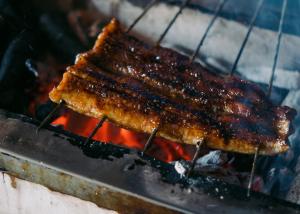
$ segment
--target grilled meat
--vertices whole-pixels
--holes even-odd
[[[152,47],[123,32],[116,20],[112,20],[103,30],[91,51],[78,55],[75,65],[68,67],[60,84],[50,94],[50,99],[55,102],[64,100],[67,106],[76,111],[92,117],[99,118],[105,115],[112,121],[123,127],[141,132],[150,133],[159,126],[157,135],[173,141],[190,144],[196,144],[200,141],[205,140],[207,146],[211,148],[250,154],[255,152],[255,147],[260,146],[260,154],[270,155],[286,151],[289,146],[285,143],[291,131],[290,124],[296,112],[288,107],[282,107],[274,106],[266,96],[263,91],[254,84],[236,77],[226,77],[209,72],[197,63],[190,63],[189,58],[169,49],[160,47]]]

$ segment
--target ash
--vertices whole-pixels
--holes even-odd
[[[199,158],[196,162],[195,167],[193,171],[192,179],[197,177],[197,175],[203,175],[215,177],[219,178],[228,183],[241,186],[246,189],[249,181],[250,173],[248,172],[241,172],[236,170],[232,163],[234,162],[234,157],[229,158],[228,153],[218,150],[214,150],[216,151],[211,151],[207,154]],[[181,177],[185,177],[187,172],[188,172],[190,167],[190,163],[184,160],[180,160],[172,163],[175,169]],[[262,176],[256,175],[254,178],[252,189],[256,191],[263,191],[264,184]]]

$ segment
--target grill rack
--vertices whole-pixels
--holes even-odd
[[[276,42],[276,46],[269,84],[268,85],[267,96],[271,97],[272,90],[275,73],[276,71],[281,42],[283,25],[284,25],[284,19],[287,7],[288,0],[283,0],[281,8],[280,20],[278,26]],[[234,62],[228,75],[232,76],[236,70],[238,64],[256,21],[259,14],[264,4],[265,0],[259,0],[256,5],[254,13],[249,24],[247,32],[240,48]],[[214,12],[213,16],[209,23],[194,52],[190,57],[190,64],[194,61],[198,55],[201,47],[202,47],[207,36],[216,19],[219,17],[222,10],[224,6],[229,0],[219,0]],[[178,10],[172,18],[159,38],[156,42],[156,45],[159,46],[179,16],[182,12],[189,4],[192,0],[181,0],[181,4]],[[135,26],[147,13],[153,6],[162,1],[163,0],[153,0],[145,6],[142,12],[132,23],[127,29],[126,32],[128,35]],[[257,159],[260,147],[260,144],[258,144],[253,159],[251,171],[247,191],[247,195],[249,198],[253,180],[254,174],[256,166]],[[50,122],[54,114],[65,104],[62,100],[47,116],[40,124],[37,129],[37,132],[43,127]],[[196,147],[196,151],[191,162],[190,168],[187,173],[187,176],[189,176],[193,170],[201,149],[202,145],[206,143],[204,139],[198,142]],[[105,115],[99,121],[96,126],[85,140],[84,145],[88,145],[91,140],[100,128],[107,118]],[[151,145],[160,126],[154,128],[147,141],[144,146],[143,152],[144,154]]]

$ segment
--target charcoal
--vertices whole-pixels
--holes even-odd
[[[7,16],[0,12],[0,30],[1,34],[0,47],[0,60],[1,60],[5,51],[5,50],[10,42],[17,33],[18,31],[17,27],[11,22]],[[1,9],[1,5],[0,7]]]
[[[5,33],[9,32],[10,33],[18,33],[25,29],[33,29],[36,25],[36,18],[32,10],[32,6],[28,1],[22,2],[24,1],[9,0],[11,1],[5,0],[0,0],[0,14],[4,19],[6,23],[6,27],[4,31],[1,31],[1,34],[5,32]]]
[[[253,157],[252,155],[248,155],[235,153],[230,153],[232,154],[228,154],[228,159],[233,159],[232,165],[237,171],[242,172],[250,172],[251,170],[251,165],[253,161]]]
[[[15,30],[11,28],[3,16],[2,17],[0,13],[0,30],[1,34],[0,47],[0,63],[5,53],[6,49],[7,49],[11,42],[16,36],[18,34]]]
[[[18,17],[18,16],[14,9],[13,8],[12,3],[11,5],[11,1],[5,0],[0,0],[0,11],[2,15],[13,17]]]
[[[6,48],[7,44],[9,40],[8,37],[9,39],[8,33],[5,33],[6,23],[4,18],[0,13],[0,31],[2,35],[0,36],[2,37],[0,43],[0,61],[3,55],[3,53]]]
[[[14,12],[18,15],[13,17],[16,19],[18,19],[19,24],[22,26],[22,29],[33,29],[36,27],[37,23],[37,18],[34,11],[33,6],[30,2],[31,1],[26,1],[10,0],[10,2],[14,11]]]
[[[41,121],[45,118],[46,118],[56,105],[56,104],[52,102],[49,99],[49,101],[45,103],[38,106],[35,113],[35,117],[39,120]],[[57,112],[54,116],[53,114],[53,118],[55,118],[59,116],[59,112]]]
[[[19,34],[10,44],[6,50],[3,56],[0,67],[0,91],[2,91],[12,88],[10,87],[17,88],[24,88],[25,81],[28,74],[27,70],[25,66],[25,62],[30,56],[34,56],[34,54],[36,43],[36,37],[33,32],[25,30]]]
[[[42,31],[48,39],[55,52],[56,52],[65,60],[72,61],[74,60],[76,55],[84,50],[84,48],[71,32],[68,25],[65,20],[61,15],[57,14],[58,15],[52,14],[44,14],[40,16],[39,24],[40,22],[40,27]]]
[[[13,88],[8,90],[2,91],[0,91],[0,98],[1,96],[0,103],[0,108],[6,109],[12,112],[23,112],[27,109],[28,103],[28,99],[25,95],[23,90],[19,89],[13,89]]]
[[[83,153],[89,157],[94,158],[101,158],[107,160],[113,161],[116,158],[120,158],[124,156],[125,154],[129,154],[130,150],[125,148],[117,149],[113,148],[115,147],[107,143],[104,147],[103,144],[104,143],[94,141],[86,145],[78,145],[81,146]]]

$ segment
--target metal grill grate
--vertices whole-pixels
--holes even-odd
[[[287,7],[288,0],[283,0],[281,10],[280,21],[279,19],[277,34],[276,46],[271,74],[268,86],[268,90],[267,94],[270,98],[272,91],[273,83],[277,65],[278,57],[280,49],[282,35],[283,33],[282,31],[284,23],[284,19]],[[236,71],[237,66],[242,55],[249,38],[259,14],[263,7],[265,0],[259,0],[256,5],[255,10],[252,17],[248,27],[247,32],[236,57],[231,68],[231,70],[227,75],[233,75]],[[219,16],[224,6],[229,0],[219,0],[217,4],[213,15],[207,27],[196,48],[190,58],[191,63],[196,59],[199,53],[200,49],[203,45],[206,40],[208,34],[214,24],[216,20]],[[155,45],[160,45],[179,16],[182,12],[189,4],[192,0],[182,0],[179,8],[175,15],[172,18],[160,36]],[[131,31],[136,25],[147,13],[152,7],[162,0],[152,0],[144,9],[141,14],[137,17],[127,29],[126,33],[130,33]],[[259,151],[259,145],[256,147],[256,151],[254,155],[250,178],[248,188],[248,196],[249,196],[255,170],[256,163]],[[187,174],[188,176],[193,169],[201,148],[201,147],[205,142],[204,140],[197,143],[197,149],[193,158],[190,169]],[[104,116],[97,125],[86,140],[84,144],[88,144],[93,137],[96,133],[101,127],[103,123],[107,118]],[[143,152],[146,152],[151,145],[156,134],[160,127],[156,127],[152,132],[145,145]],[[45,119],[38,128],[38,130],[48,123],[51,119],[52,115],[65,103],[62,102],[55,107],[55,108]]]

